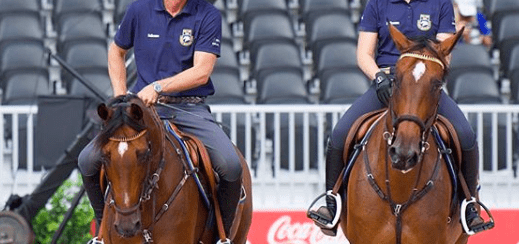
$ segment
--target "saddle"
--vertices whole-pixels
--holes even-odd
[[[202,141],[199,140],[196,136],[183,132],[175,125],[170,120],[166,122],[167,129],[170,133],[170,134],[176,138],[181,146],[184,150],[184,155],[188,162],[192,162],[192,167],[195,169],[201,169],[202,178],[206,180],[205,185],[197,181],[197,183],[203,198],[208,199],[206,192],[209,192],[212,197],[212,201],[214,208],[214,212],[216,219],[218,232],[219,232],[220,239],[234,239],[237,230],[237,226],[240,221],[239,217],[243,209],[243,203],[246,197],[246,193],[242,182],[241,195],[231,230],[230,236],[225,238],[225,233],[219,203],[218,205],[217,187],[219,180],[219,176],[213,169],[209,155]]]

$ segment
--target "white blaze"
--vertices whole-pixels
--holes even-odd
[[[120,142],[118,147],[118,151],[121,157],[123,157],[124,153],[128,150],[128,146],[127,142]]]
[[[413,74],[414,77],[416,82],[422,77],[425,72],[426,68],[425,64],[422,62],[418,62],[415,67],[412,74]]]

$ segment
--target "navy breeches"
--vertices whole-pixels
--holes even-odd
[[[338,122],[334,129],[330,138],[331,144],[335,149],[343,150],[346,137],[349,130],[357,118],[368,112],[374,111],[378,109],[382,109],[384,106],[377,97],[375,88],[372,86],[360,97],[359,97],[345,113]],[[463,150],[467,150],[473,147],[476,142],[476,136],[471,126],[464,115],[455,102],[455,101],[442,91],[441,94],[439,104],[438,113],[447,118],[453,125],[458,135]]]
[[[219,174],[220,179],[230,182],[234,182],[241,178],[242,171],[240,159],[230,139],[221,128],[214,120],[210,112],[209,106],[202,104],[170,104],[179,110],[157,106],[156,108],[158,113],[161,118],[165,118],[172,119],[175,125],[182,131],[194,135],[202,141],[206,147],[212,162],[214,170]],[[83,175],[90,176],[97,174],[100,170],[101,164],[98,153],[93,150],[93,145],[96,137],[83,149],[78,158],[78,163],[80,170]]]

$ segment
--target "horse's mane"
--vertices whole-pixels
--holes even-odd
[[[121,95],[113,98],[108,101],[106,106],[110,108],[114,109],[113,113],[110,119],[106,123],[103,128],[100,132],[97,140],[98,146],[106,144],[111,136],[123,125],[127,125],[138,132],[143,131],[146,127],[143,120],[137,120],[128,115],[125,109],[131,105],[130,101],[133,99],[138,99],[137,95],[131,94],[126,95]]]

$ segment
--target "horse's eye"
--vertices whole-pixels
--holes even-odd
[[[149,159],[151,155],[151,151],[150,148],[148,148],[144,150],[140,150],[135,153],[137,153],[137,157],[139,161],[143,162],[147,162]]]

